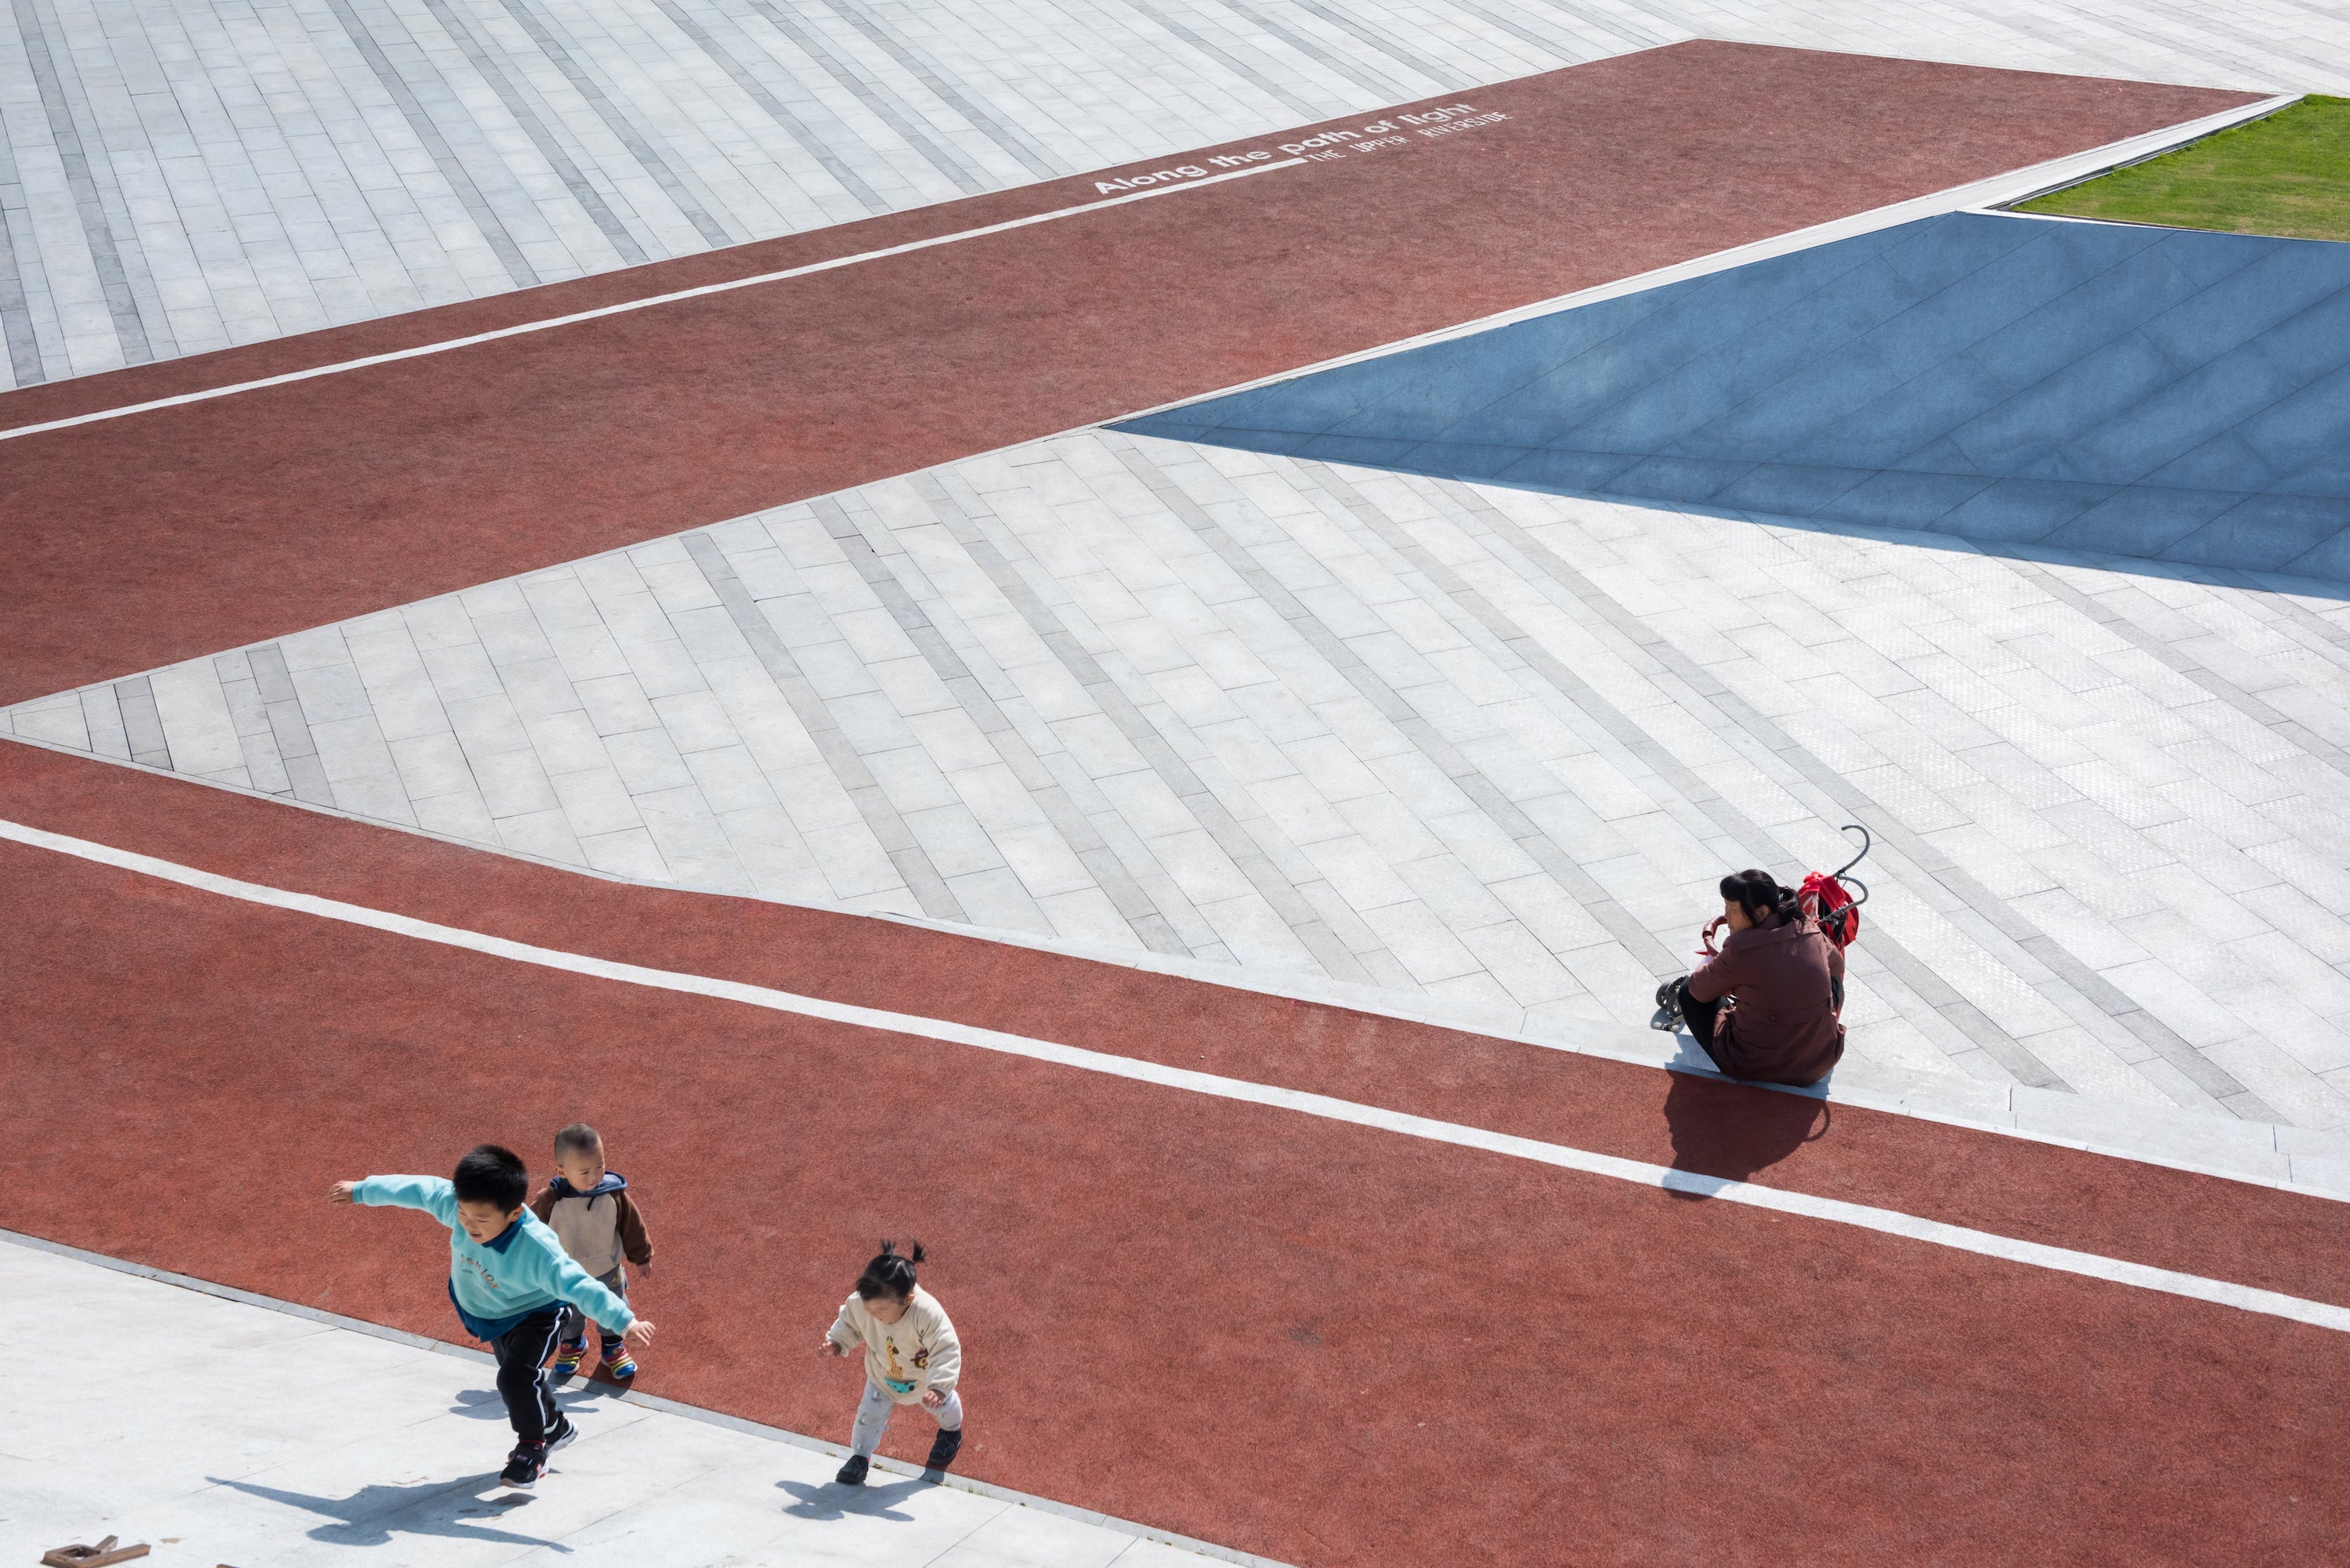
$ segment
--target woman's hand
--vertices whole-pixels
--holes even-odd
[[[1716,936],[1728,922],[1724,917],[1714,917],[1701,931],[1701,952],[1704,957],[1720,957],[1715,942]]]
[[[359,1182],[347,1180],[337,1182],[331,1186],[328,1195],[329,1201],[341,1204],[350,1204],[355,1202],[354,1193]]]

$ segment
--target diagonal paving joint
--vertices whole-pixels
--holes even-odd
[[[1607,699],[1326,464],[1305,465],[1326,491],[1440,591],[1461,606],[1535,675],[1548,682],[1711,821],[1722,834],[1762,863],[1796,867],[1799,858]],[[1855,962],[1879,964],[2019,1082],[2035,1087],[2070,1088],[2050,1067],[1879,925],[1865,952],[1855,954]]]
[[[685,549],[718,597],[726,612],[787,702],[927,916],[968,924],[969,916],[830,712],[823,700],[710,535],[698,531],[682,536]]]
[[[1463,487],[1463,503],[1533,566],[1565,588],[1587,614],[1761,747],[1798,781],[1856,817],[1880,824],[1879,843],[1923,873],[1911,888],[1940,914],[1991,939],[1987,946],[2027,983],[2041,989],[2085,1026],[2124,1034],[2158,1055],[2230,1112],[2246,1120],[2272,1121],[2282,1119],[2243,1084],[2064,948],[2010,902],[2001,898],[1878,803],[1497,508]],[[1920,980],[1941,985],[1922,963]],[[1979,1037],[1989,1052],[1997,1034]]]
[[[1444,774],[1453,785],[1591,914],[1624,949],[1660,980],[1679,977],[1688,967],[1563,849],[1468,757],[1305,604],[1300,601],[1128,438],[1114,448],[1121,462],[1209,546],[1312,648]]]

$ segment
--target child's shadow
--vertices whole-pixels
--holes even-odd
[[[913,1515],[894,1510],[890,1505],[899,1499],[925,1489],[927,1483],[919,1480],[901,1480],[888,1485],[851,1487],[834,1482],[814,1485],[785,1480],[776,1484],[799,1500],[784,1511],[794,1517],[828,1521],[852,1515],[879,1518],[910,1523]]]
[[[232,1479],[208,1478],[213,1484],[317,1515],[329,1521],[307,1532],[312,1540],[338,1546],[375,1547],[389,1543],[394,1535],[434,1536],[571,1552],[568,1545],[474,1522],[467,1516],[502,1516],[502,1510],[530,1501],[526,1494],[505,1499],[484,1499],[483,1492],[499,1483],[494,1473],[400,1487],[370,1483],[346,1498],[324,1498]]]
[[[501,1396],[494,1388],[486,1390],[462,1390],[455,1393],[450,1413],[460,1417],[484,1421],[504,1421],[508,1416]],[[554,1390],[559,1407],[567,1412],[592,1408],[608,1399],[617,1399],[628,1391],[607,1385],[574,1383]]]
[[[450,1413],[473,1419],[504,1421],[507,1417],[501,1396],[493,1390],[463,1390],[456,1394]]]

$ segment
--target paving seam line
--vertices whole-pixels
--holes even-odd
[[[1315,1094],[1107,1054],[965,1024],[832,1002],[751,984],[588,957],[237,879],[2,820],[0,838],[244,901],[588,977],[739,1003],[862,1028],[958,1044],[1222,1099],[1279,1109],[1627,1182],[1913,1240],[1960,1251],[2243,1310],[2350,1333],[2350,1307],[1954,1225],[1895,1210],[1669,1168]]]
[[[1431,993],[1415,1007],[1409,995],[1298,974],[1284,976],[1242,970],[1216,962],[996,928],[968,927],[925,917],[759,894],[723,894],[686,885],[643,879],[364,816],[336,807],[205,778],[192,778],[156,765],[92,753],[33,737],[0,732],[1,741],[170,778],[318,815],[619,885],[698,898],[732,898],[913,928],[1263,996],[1274,997],[1630,1065],[1731,1083],[1676,1033],[1673,1052],[1536,1033],[1484,1015],[1476,1004],[1451,1004]],[[2178,1158],[2083,1135],[2001,1119],[2002,1110],[1927,1104],[1895,1088],[1849,1088],[1829,1081],[1811,1087],[1751,1083],[1744,1086],[2161,1168],[2339,1201],[2350,1201],[2350,1186],[2331,1187],[2222,1163]],[[1592,1018],[1589,1028],[1628,1036],[1655,1033],[1629,1024]],[[1984,1084],[1953,1075],[1918,1074],[1981,1090]],[[1911,1092],[1920,1096],[1947,1096],[1948,1091],[1929,1083]],[[2292,1160],[2272,1141],[2262,1153]],[[2213,1120],[2211,1127],[2249,1125]]]
[[[0,1241],[67,1258],[129,1275],[485,1366],[496,1365],[491,1353],[423,1335],[9,1230],[0,1228]],[[1250,1568],[1291,1568],[1290,1564],[1070,1504],[948,1472],[935,1484],[1013,1505],[1025,1507]],[[850,1451],[845,1445],[636,1390],[606,1388],[599,1397],[834,1458],[843,1458]],[[876,1455],[870,1459],[873,1469],[917,1480],[928,1473],[922,1467]]]
[[[1169,185],[775,271],[639,298],[423,345],[0,431],[1,441],[111,420],[460,349],[490,342],[826,272],[1293,167],[1305,167],[1307,159],[1295,157]]]

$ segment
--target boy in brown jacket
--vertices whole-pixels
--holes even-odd
[[[628,1293],[623,1259],[650,1277],[653,1251],[639,1209],[627,1189],[627,1179],[607,1168],[600,1136],[586,1123],[574,1123],[560,1129],[554,1137],[557,1176],[531,1200],[532,1212],[553,1230],[571,1258],[614,1293],[625,1299]],[[554,1384],[559,1387],[575,1375],[585,1358],[587,1317],[573,1306],[553,1364]],[[608,1325],[598,1325],[600,1359],[608,1376],[625,1384],[638,1368],[623,1339]]]

